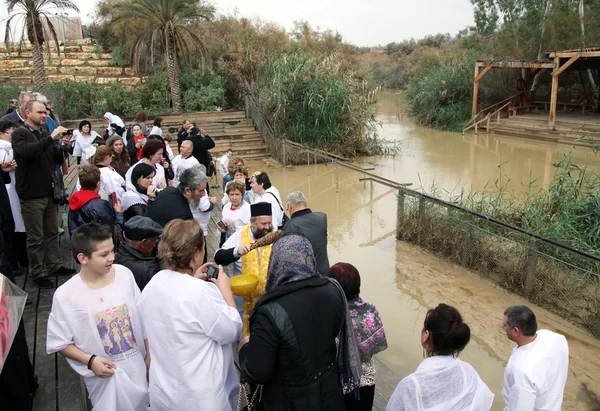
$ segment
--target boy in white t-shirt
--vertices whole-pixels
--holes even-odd
[[[93,222],[79,227],[71,236],[71,246],[74,255],[81,265],[81,271],[56,290],[54,296],[47,329],[47,353],[60,352],[75,371],[83,376],[93,407],[95,411],[140,411],[149,409],[148,383],[146,377],[150,359],[145,331],[137,309],[141,294],[130,270],[120,265],[113,265],[114,259],[112,233],[108,226]]]
[[[229,158],[233,153],[232,149],[227,149],[222,157],[219,158],[219,171],[222,177],[225,177],[228,173]]]

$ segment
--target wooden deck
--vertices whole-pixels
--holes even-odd
[[[27,292],[33,304],[26,306],[23,317],[31,361],[39,380],[39,388],[33,402],[33,411],[70,411],[91,410],[91,405],[86,396],[85,386],[82,379],[73,371],[65,359],[59,354],[47,355],[46,350],[46,328],[54,291],[71,277],[67,276],[57,277],[55,289],[41,290],[24,276],[17,277],[17,284]],[[377,373],[376,393],[373,410],[384,411],[389,398],[401,378],[395,374],[382,362],[375,358]],[[223,194],[221,186],[217,189],[211,189],[211,195],[217,196],[218,201],[212,216],[212,222],[209,226],[207,241],[208,256],[210,261],[218,246],[220,234],[216,227],[216,223],[219,219],[221,214],[220,200]],[[65,264],[70,267],[78,267],[71,255],[68,231],[65,226],[65,233],[60,236],[60,243],[61,255]],[[77,174],[74,167],[76,162],[71,157],[71,171],[65,178],[65,185],[69,193],[73,192],[77,179]],[[62,226],[62,211],[64,207],[60,206],[59,211],[59,226]],[[209,184],[217,183],[213,176]]]

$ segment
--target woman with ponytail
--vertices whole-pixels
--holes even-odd
[[[411,374],[399,382],[385,410],[390,411],[453,410],[488,411],[492,405],[494,395],[485,384],[471,365],[458,359],[458,355],[466,346],[470,339],[470,328],[463,320],[457,309],[445,304],[440,304],[434,309],[430,309],[427,313],[421,333],[421,344],[423,348],[425,360],[420,364],[415,373]]]

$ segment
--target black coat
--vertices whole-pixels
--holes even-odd
[[[283,233],[300,233],[308,239],[312,246],[316,260],[318,273],[324,276],[328,276],[329,264],[327,249],[327,214],[320,212],[313,212],[308,208],[294,213],[286,224],[283,229]]]
[[[177,136],[178,150],[179,150],[183,141],[191,139],[191,137],[199,135],[200,133],[199,129],[195,127],[192,127],[189,132],[182,126],[178,132]]]
[[[123,213],[116,213],[109,202],[100,198],[96,198],[89,200],[85,205],[75,210],[69,209],[68,222],[69,233],[71,233],[79,227],[89,222],[96,221],[108,225],[112,228],[116,225],[122,228],[124,221]]]
[[[211,160],[211,157],[208,151],[209,150],[215,147],[215,144],[211,137],[207,135],[207,136],[196,135],[188,139],[193,142],[193,149],[192,154],[196,159],[208,169],[208,165]]]
[[[317,277],[278,286],[265,294],[257,304],[250,318],[251,340],[240,350],[240,362],[242,378],[252,384],[264,384],[261,405],[265,411],[309,410],[314,411],[344,411],[344,399],[336,361],[336,339],[342,327],[345,315],[345,302],[339,290],[325,278]]]
[[[15,172],[16,182],[16,190],[19,197],[22,200],[53,196],[53,180],[52,176],[56,171],[56,165],[61,165],[64,161],[63,151],[58,147],[48,131],[43,129],[40,131],[30,129],[26,124],[15,130],[12,135],[12,145],[14,152],[14,156],[18,166]]]
[[[11,205],[10,200],[5,184],[10,184],[11,180],[9,172],[0,171],[2,178],[0,181],[1,186],[0,189],[0,229],[3,233],[10,234],[14,232],[15,228],[15,223],[13,218]]]
[[[192,220],[194,219],[188,201],[177,187],[168,187],[161,192],[156,198],[154,202],[149,206],[147,216],[157,223],[164,227],[171,221],[175,219]]]
[[[141,291],[143,290],[150,280],[157,272],[161,270],[160,264],[156,258],[152,256],[145,256],[139,251],[123,243],[121,243],[115,256],[114,262],[124,266],[131,270],[134,276],[136,282]]]

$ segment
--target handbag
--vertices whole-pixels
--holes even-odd
[[[262,399],[262,392],[263,386],[259,384],[256,389],[250,397],[251,390],[246,383],[241,382],[240,386],[238,398],[238,404],[237,411],[258,411],[260,410],[259,406]]]
[[[286,214],[278,198],[273,193],[269,192],[267,192],[267,193],[272,195],[276,200],[280,208],[280,209],[283,213],[282,223],[278,228],[279,230],[283,229],[286,224],[290,219]]]
[[[50,173],[52,177],[52,181],[53,197],[54,203],[58,205],[64,205],[68,203],[64,183],[58,176],[56,169],[56,166],[54,167],[48,163],[47,158],[43,153],[42,156],[50,168]]]

